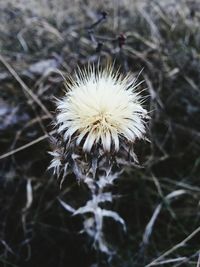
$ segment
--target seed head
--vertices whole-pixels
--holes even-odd
[[[63,135],[64,141],[69,143],[72,138],[75,142],[76,146],[80,146],[84,152],[91,152],[93,149],[101,147],[104,152],[117,152],[120,148],[120,142],[127,142],[134,143],[136,139],[141,139],[145,133],[145,124],[144,120],[147,114],[147,112],[142,106],[141,98],[136,90],[135,80],[130,81],[131,77],[128,75],[124,77],[120,76],[118,72],[115,74],[113,68],[108,68],[105,70],[96,70],[92,67],[79,72],[76,77],[68,87],[68,89],[65,95],[57,104],[58,113],[57,115],[58,133]]]

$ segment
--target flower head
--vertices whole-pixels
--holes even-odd
[[[68,90],[63,98],[59,100],[57,106],[58,112],[57,117],[58,133],[63,135],[64,141],[67,142],[73,139],[76,145],[82,148],[84,152],[88,152],[98,147],[102,148],[104,152],[117,152],[120,148],[120,143],[122,140],[126,142],[134,143],[136,139],[141,139],[145,133],[145,124],[144,119],[148,112],[142,107],[141,98],[134,88],[136,88],[135,81],[130,81],[130,74],[124,77],[120,76],[118,72],[114,73],[113,68],[108,68],[102,71],[91,68],[80,72],[68,87]]]

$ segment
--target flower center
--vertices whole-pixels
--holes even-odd
[[[106,112],[101,112],[97,115],[92,117],[91,120],[91,125],[93,130],[102,130],[104,131],[110,129],[111,125],[112,127],[111,116]]]

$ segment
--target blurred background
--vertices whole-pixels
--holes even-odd
[[[114,267],[175,266],[200,266],[199,252],[200,244],[200,84],[200,1],[174,0],[140,0],[85,1],[75,0],[0,0],[0,182],[0,266],[71,267],[110,266]],[[141,142],[136,148],[142,169],[127,168],[111,190],[122,197],[115,200],[112,208],[120,214],[127,224],[127,234],[109,221],[105,223],[105,231],[108,240],[117,251],[117,255],[110,260],[94,251],[91,240],[85,235],[80,233],[82,226],[81,218],[72,216],[59,204],[58,197],[74,207],[84,200],[84,188],[76,184],[73,177],[68,177],[60,190],[58,182],[47,169],[50,161],[48,133],[54,129],[51,124],[55,109],[54,98],[64,95],[63,76],[74,73],[78,65],[83,66],[89,63],[97,64],[98,60],[103,67],[108,62],[115,62],[116,69],[120,67],[122,73],[132,72],[142,83],[138,89],[145,96],[145,107],[150,111],[151,120],[148,126],[148,137],[152,142]],[[98,259],[99,265],[95,265]]]

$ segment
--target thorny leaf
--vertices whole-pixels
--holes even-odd
[[[102,193],[102,194],[95,196],[93,196],[92,200],[87,201],[87,202],[85,206],[81,207],[75,211],[73,215],[88,213],[90,212],[94,214],[96,213],[96,209],[98,208],[98,204],[100,203],[109,201],[110,203],[112,200],[112,194],[110,193]]]
[[[64,208],[66,210],[70,212],[70,213],[74,213],[75,211],[75,209],[60,199],[58,199],[60,203]]]
[[[82,214],[87,213],[91,213],[89,212],[94,213],[95,213],[95,211],[93,207],[85,206],[83,207],[82,207],[76,210],[73,214],[74,215]]]
[[[122,224],[124,231],[126,231],[126,228],[124,220],[115,212],[113,211],[103,209],[102,212],[102,216],[106,217],[110,217],[114,220],[117,221]]]
[[[84,223],[84,228],[81,232],[81,233],[85,231],[90,237],[94,237],[95,233],[95,230],[96,232],[94,225],[95,227],[95,222],[93,217],[89,217],[91,218],[85,218],[84,222],[83,225]]]
[[[109,176],[102,176],[97,183],[99,187],[99,188],[103,189],[104,188],[108,185],[109,185],[113,184],[114,180],[116,180],[122,172],[123,171],[116,173],[108,175]]]

